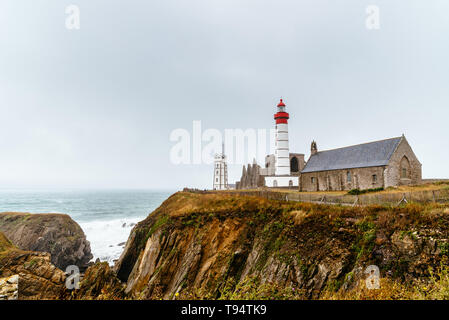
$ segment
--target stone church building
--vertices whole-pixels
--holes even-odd
[[[304,154],[290,153],[290,167],[292,179],[297,177],[300,191],[336,191],[358,189],[386,188],[391,186],[408,185],[415,185],[421,183],[422,175],[422,166],[404,136],[330,150],[318,151],[316,141],[312,142],[311,149],[311,155],[308,161],[304,162]],[[274,171],[274,166],[275,159],[274,155],[268,155],[265,160],[265,168],[261,167],[255,163],[243,169],[241,180],[235,184],[237,189],[246,189],[264,187],[264,177],[272,175]]]
[[[300,191],[322,191],[383,188],[402,185],[413,185],[421,183],[422,175],[422,166],[404,136],[394,138],[325,151],[318,151],[316,143],[312,142],[311,155],[300,175]]]

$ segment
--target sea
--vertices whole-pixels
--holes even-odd
[[[124,244],[127,240],[131,230],[135,224],[144,219],[176,190],[70,190],[16,189],[10,190],[0,189],[0,212],[58,213],[63,213],[67,214],[80,225],[90,243],[94,262],[97,258],[101,261],[105,261],[112,265],[114,260],[118,259],[124,248]]]

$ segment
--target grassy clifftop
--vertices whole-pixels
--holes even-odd
[[[377,265],[381,271],[382,283],[394,284],[404,290],[403,297],[409,297],[418,283],[431,281],[431,270],[437,270],[449,254],[449,207],[438,204],[411,204],[399,207],[369,206],[359,207],[330,206],[306,203],[280,201],[224,193],[206,194],[180,192],[173,195],[148,217],[134,228],[116,268],[119,278],[127,283],[127,292],[136,298],[302,298],[327,298],[352,296],[363,288],[366,266]],[[364,296],[374,295],[372,290]]]

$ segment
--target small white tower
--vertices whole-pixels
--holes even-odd
[[[228,182],[227,166],[225,153],[224,152],[224,143],[222,146],[222,152],[221,154],[217,154],[215,155],[214,166],[214,173],[213,190],[225,190],[229,189]]]

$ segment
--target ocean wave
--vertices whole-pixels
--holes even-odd
[[[97,220],[86,222],[78,222],[86,235],[87,240],[90,242],[94,262],[97,258],[101,261],[107,261],[111,266],[115,262],[113,261],[119,258],[124,248],[124,246],[134,225],[146,217],[139,217],[137,218],[124,218],[108,220]]]

